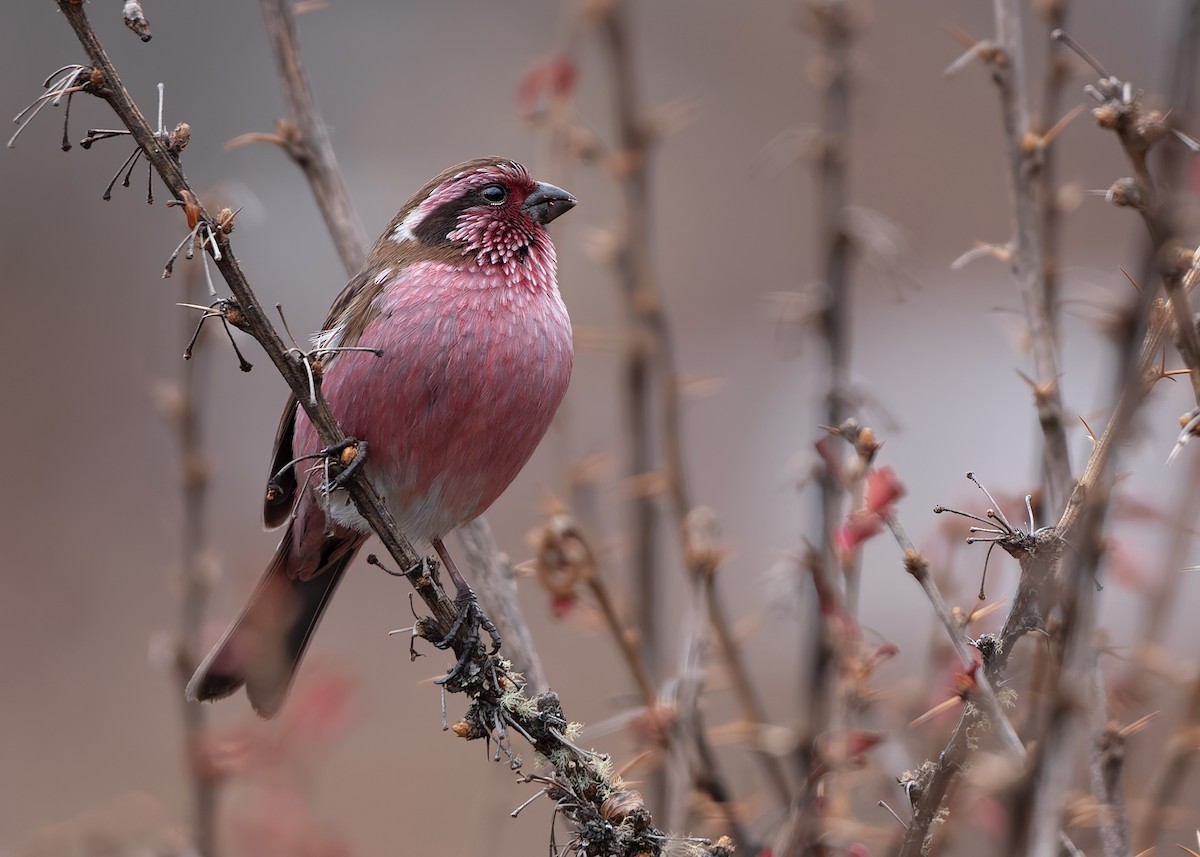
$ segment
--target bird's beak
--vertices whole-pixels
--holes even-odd
[[[570,193],[553,185],[545,183],[538,183],[535,190],[526,197],[522,209],[533,222],[544,225],[555,219],[575,206],[577,201]]]

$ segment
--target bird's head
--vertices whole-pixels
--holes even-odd
[[[451,168],[432,179],[414,195],[394,218],[376,248],[394,251],[398,249],[448,261],[470,256],[477,265],[517,266],[544,250],[552,254],[544,226],[573,207],[577,202],[571,194],[553,185],[534,181],[523,166],[507,159],[487,158],[467,162]]]

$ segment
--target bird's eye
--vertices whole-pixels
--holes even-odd
[[[504,203],[508,197],[508,190],[503,186],[498,184],[486,185],[481,189],[480,193],[484,200],[490,204],[498,205]]]

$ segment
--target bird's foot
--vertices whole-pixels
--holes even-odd
[[[362,465],[367,456],[368,448],[367,441],[354,438],[346,438],[338,443],[321,449],[320,455],[340,469],[337,473],[331,476],[327,484],[327,492],[331,493],[344,487]]]
[[[452,648],[456,642],[462,641],[463,645],[456,663],[446,675],[436,681],[437,685],[445,685],[460,678],[481,644],[481,630],[486,630],[491,640],[491,649],[486,653],[489,657],[499,651],[501,644],[501,638],[495,625],[482,610],[474,592],[469,587],[459,590],[455,600],[459,615],[441,641],[434,641],[434,646],[442,650]]]

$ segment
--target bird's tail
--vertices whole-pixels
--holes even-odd
[[[199,666],[187,686],[186,697],[193,701],[205,701],[223,698],[245,685],[252,707],[262,717],[273,717],[278,713],[288,693],[301,660],[325,608],[363,539],[357,536],[329,539],[325,542],[321,560],[314,572],[300,579],[288,571],[293,559],[292,527],[287,527],[275,554],[244,608]]]

